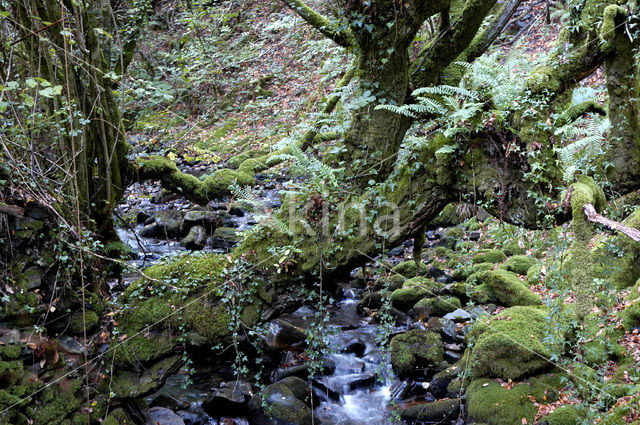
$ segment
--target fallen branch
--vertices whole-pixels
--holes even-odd
[[[597,213],[593,205],[589,204],[585,204],[583,207],[583,210],[588,220],[592,222],[601,224],[608,228],[619,232],[624,234],[632,239],[637,242],[640,242],[640,230],[634,228],[630,228],[620,223],[613,220],[607,218]]]

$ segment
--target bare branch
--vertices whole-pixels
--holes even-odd
[[[619,232],[624,234],[632,239],[637,242],[640,242],[640,230],[633,228],[628,227],[623,225],[623,224],[607,218],[597,213],[593,205],[589,204],[586,204],[583,206],[583,210],[588,220],[592,222],[601,224],[608,228]]]
[[[353,33],[347,28],[339,30],[334,29],[329,19],[321,14],[315,11],[308,6],[301,0],[282,0],[282,2],[295,12],[318,31],[342,47],[350,47],[355,45],[355,41]]]

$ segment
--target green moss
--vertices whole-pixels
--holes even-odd
[[[503,251],[495,249],[491,249],[489,250],[485,250],[473,257],[472,262],[475,263],[486,263],[484,262],[493,263],[501,263],[507,258]]]
[[[63,388],[58,385],[45,388],[40,394],[39,400],[40,404],[35,410],[32,417],[34,425],[54,425],[62,423],[81,406],[82,398],[78,393],[82,383],[78,380],[70,380],[68,387]]]
[[[520,255],[516,255],[509,258],[504,262],[502,266],[505,270],[513,272],[520,275],[525,275],[528,271],[536,262],[534,258],[526,256]]]
[[[527,276],[526,281],[527,285],[537,285],[543,282],[543,278],[543,273],[542,275],[543,267],[543,263],[536,263],[530,267],[527,271]]]
[[[635,284],[640,277],[640,244],[623,235],[617,234],[596,245],[592,252],[592,261],[594,261],[594,276],[612,282],[617,288],[621,289],[629,287]],[[625,226],[633,228],[640,228],[640,206],[626,219],[622,222]]]
[[[13,360],[17,359],[21,356],[22,350],[21,346],[13,345],[8,345],[4,346],[0,346],[0,359],[5,360]]]
[[[625,300],[627,304],[626,308],[619,313],[619,314],[622,319],[623,326],[627,329],[632,329],[632,328],[640,326],[640,278],[636,283],[631,289]]]
[[[391,341],[391,361],[393,369],[399,377],[409,377],[430,370],[439,364],[443,360],[444,351],[440,337],[438,334],[417,329],[413,329],[402,334],[394,336]]]
[[[470,276],[467,281],[470,283],[475,283],[479,284],[479,289],[488,293],[490,301],[497,302],[507,307],[519,305],[536,305],[541,304],[541,300],[539,296],[531,291],[516,275],[505,270],[492,270],[490,271],[478,272]]]
[[[545,416],[540,420],[546,421],[548,425],[580,425],[580,419],[577,407],[573,405],[567,405],[565,406],[561,406],[555,409],[551,414]]]
[[[391,269],[391,274],[397,274],[403,276],[407,278],[412,278],[416,276],[417,267],[415,261],[409,260],[410,261],[405,261],[398,264]],[[420,268],[421,274],[427,271],[427,266],[423,263],[421,263]]]
[[[422,277],[415,277],[406,281],[401,288],[396,290],[391,293],[391,300],[394,307],[402,309],[408,309],[415,305],[419,301],[423,298],[440,294],[444,286],[436,281]]]
[[[554,400],[557,396],[557,391],[548,385],[547,379],[530,379],[529,381],[517,384],[509,389],[503,387],[499,382],[489,379],[477,379],[472,381],[466,392],[468,413],[470,419],[475,423],[485,423],[489,425],[521,425],[525,422],[531,424],[539,409],[531,399],[549,402]]]
[[[393,274],[389,276],[383,276],[378,279],[375,283],[373,289],[374,291],[378,291],[382,290],[386,288],[390,291],[393,291],[401,288],[404,283],[407,279],[403,276],[398,274]]]
[[[449,204],[445,206],[445,207],[434,220],[430,223],[435,226],[440,226],[444,227],[449,226],[454,226],[460,224],[461,220],[459,215],[456,209],[455,204]]]
[[[505,380],[512,379],[517,379],[537,373],[551,366],[549,361],[550,353],[544,341],[547,334],[547,312],[541,308],[519,306],[506,309],[491,318],[480,321],[474,326],[469,336],[475,343],[472,351],[473,379],[487,376],[500,378]]]
[[[444,315],[457,309],[461,308],[461,302],[457,297],[451,296],[424,298],[419,301],[413,306],[414,314],[415,316],[424,318],[432,316],[442,317]]]
[[[97,328],[98,322],[98,316],[94,311],[88,310],[85,313],[85,318],[86,322],[83,320],[83,316],[81,312],[73,314],[70,319],[68,329],[74,334],[79,335],[83,333],[84,325],[86,323],[86,328],[87,332],[91,332]]]
[[[502,248],[504,252],[507,256],[521,255],[525,253],[526,252],[525,248],[519,247],[521,246],[517,243],[519,242],[512,242],[504,245]]]
[[[122,297],[128,307],[122,310],[118,318],[120,334],[127,334],[130,338],[115,351],[114,358],[117,363],[139,362],[144,363],[169,353],[178,342],[178,338],[186,336],[186,341],[195,345],[210,343],[226,338],[230,332],[229,327],[230,317],[225,308],[219,305],[215,296],[217,287],[223,280],[224,268],[232,266],[227,258],[214,254],[196,255],[192,254],[146,269],[145,274],[159,281],[151,281],[140,279],[129,286]],[[161,322],[147,330],[146,327],[157,322]],[[174,332],[177,328],[182,328],[182,332]],[[201,296],[204,291],[208,292],[208,296]]]
[[[117,408],[109,413],[103,423],[103,425],[133,425],[134,423],[129,417],[127,413],[121,408]]]
[[[464,230],[458,227],[453,227],[446,229],[444,232],[444,236],[448,238],[455,239],[460,239],[464,237]]]

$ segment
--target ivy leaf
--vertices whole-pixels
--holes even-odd
[[[38,91],[39,95],[40,95],[47,98],[52,98],[57,95],[60,95],[62,91],[62,85],[58,85],[53,87],[48,87]]]

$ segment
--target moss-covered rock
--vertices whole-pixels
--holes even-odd
[[[444,423],[458,417],[460,409],[460,399],[445,399],[427,403],[418,403],[411,406],[399,409],[399,414],[401,419],[410,423],[413,423],[417,421],[420,423]]]
[[[222,341],[230,335],[230,315],[227,310],[219,301],[217,295],[222,293],[225,269],[234,265],[226,257],[214,254],[195,255],[191,253],[164,264],[155,265],[145,270],[145,274],[155,280],[140,279],[129,286],[121,299],[128,306],[117,315],[119,333],[129,335],[128,340],[117,348],[113,354],[116,364],[144,363],[165,356],[171,352],[179,339],[193,345],[211,344]],[[259,297],[254,301],[259,304]]]
[[[444,350],[440,336],[433,332],[429,332],[417,329],[414,329],[393,337],[391,341],[391,361],[393,369],[399,377],[404,378],[426,373],[431,371],[443,360]]]
[[[573,405],[565,405],[557,408],[551,413],[548,415],[543,417],[540,422],[541,424],[552,425],[579,425],[581,420],[579,414],[577,407]]]
[[[451,296],[444,296],[440,297],[436,297],[424,298],[417,302],[413,307],[415,317],[426,318],[432,316],[436,316],[440,317],[461,307],[461,302],[457,297]]]
[[[468,417],[474,423],[484,423],[488,425],[521,425],[525,423],[532,424],[539,408],[533,403],[537,400],[545,400],[545,402],[551,402],[557,399],[557,390],[560,386],[559,378],[553,376],[537,378],[532,378],[525,382],[517,384],[508,390],[497,381],[490,379],[474,379],[466,390]]]
[[[312,413],[310,407],[311,394],[309,385],[301,379],[296,377],[289,377],[266,387],[263,392],[252,397],[249,403],[249,410],[251,414],[252,422],[258,425],[312,425]]]
[[[523,248],[517,243],[519,242],[512,242],[505,244],[502,248],[503,252],[508,256],[522,255],[526,252],[525,248]]]
[[[175,355],[166,358],[147,366],[140,374],[132,370],[121,370],[115,373],[112,379],[108,382],[109,388],[118,398],[123,399],[140,398],[152,393],[160,388],[165,382],[168,376],[178,371],[183,363],[180,355]]]
[[[500,250],[496,249],[490,249],[482,251],[473,257],[472,262],[475,263],[493,263],[495,264],[503,262],[507,258],[504,252]]]
[[[508,258],[500,267],[506,270],[513,272],[520,275],[525,275],[532,266],[535,265],[536,261],[534,258],[522,255],[516,255]]]
[[[474,342],[470,362],[473,366],[473,379],[483,377],[494,377],[506,380],[511,379],[515,380],[524,377],[539,373],[552,366],[549,360],[550,352],[544,342],[546,336],[548,312],[542,308],[518,306],[506,309],[496,315],[478,322],[467,337]]]
[[[414,260],[408,260],[410,261],[405,261],[398,264],[391,269],[391,274],[393,275],[395,274],[403,276],[406,278],[412,278],[416,276],[417,266]],[[424,263],[420,263],[420,275],[426,272],[428,268]]]
[[[478,290],[485,291],[489,296],[489,301],[499,303],[507,307],[519,305],[538,305],[542,303],[540,297],[534,293],[514,274],[505,270],[495,270],[491,271],[479,272],[471,276],[466,282],[478,284]]]
[[[401,288],[404,283],[407,279],[403,276],[399,274],[392,274],[389,276],[383,276],[378,279],[375,283],[373,289],[375,291],[379,291],[385,289],[389,291],[393,291]]]
[[[624,235],[616,234],[597,244],[592,251],[591,256],[594,263],[594,273],[597,277],[608,280],[615,284],[619,288],[626,288],[634,285],[640,277],[640,245],[636,242]],[[627,218],[623,222],[624,226],[640,229],[640,208],[638,208]]]
[[[427,297],[432,297],[438,295],[442,292],[444,285],[431,279],[429,279],[422,277],[415,277],[406,281],[401,288],[396,290],[391,293],[391,300],[394,307],[401,309],[408,309],[414,306],[420,299]]]
[[[530,267],[527,271],[527,276],[526,281],[527,285],[537,285],[543,282],[544,276],[544,267],[542,263],[536,263]]]
[[[620,316],[622,319],[623,326],[627,329],[629,329],[640,326],[640,278],[636,283],[631,289],[625,300],[627,304],[626,305],[625,309],[620,312]]]
[[[98,322],[98,318],[97,314],[93,311],[87,310],[84,315],[84,319],[82,312],[76,313],[72,315],[69,321],[69,330],[72,334],[77,335],[83,334],[83,330],[86,326],[87,333],[91,333],[97,328]]]

